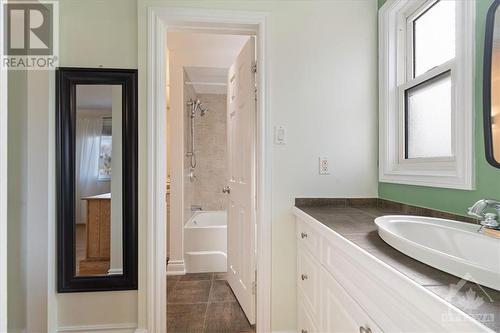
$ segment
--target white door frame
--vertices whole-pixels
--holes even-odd
[[[257,280],[257,306],[256,311],[258,332],[271,332],[271,169],[271,115],[269,105],[269,81],[267,65],[268,56],[267,45],[268,39],[266,25],[268,14],[263,12],[231,11],[161,7],[148,7],[147,105],[148,121],[147,125],[148,139],[148,197],[147,268],[147,325],[149,333],[166,331],[166,231],[166,174],[167,170],[166,153],[166,72],[165,51],[167,46],[166,35],[167,29],[193,29],[201,31],[213,30],[238,33],[252,28],[257,36],[258,63],[257,82],[259,90],[259,99],[257,105],[257,133],[256,152],[257,182],[256,190],[257,244],[256,248]]]
[[[8,97],[7,92],[7,70],[0,66],[0,332],[7,332],[7,263],[7,189],[7,154],[8,146],[7,142],[8,138],[8,106],[7,101]],[[4,18],[4,3],[0,1],[0,17]],[[4,55],[4,43],[2,42],[0,46],[0,54]],[[0,36],[4,36],[3,22],[0,27]]]

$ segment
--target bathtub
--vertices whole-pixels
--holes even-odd
[[[226,211],[199,211],[194,213],[184,226],[184,242],[186,273],[217,272],[227,272],[227,215]]]

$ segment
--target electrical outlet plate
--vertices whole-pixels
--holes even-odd
[[[329,162],[328,157],[324,156],[320,156],[319,159],[319,174],[322,175],[328,175],[329,173]]]

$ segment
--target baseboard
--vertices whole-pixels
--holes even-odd
[[[134,333],[148,333],[148,330],[146,329],[141,328],[137,328]]]
[[[133,323],[121,323],[117,324],[112,324],[90,325],[64,326],[57,329],[57,332],[62,332],[83,333],[87,332],[100,333],[133,333],[138,332],[136,328],[137,328],[137,324]]]
[[[108,275],[122,275],[123,273],[123,269],[121,268],[110,268],[108,271]]]
[[[170,260],[167,266],[167,275],[182,275],[186,274],[185,265],[184,260]]]

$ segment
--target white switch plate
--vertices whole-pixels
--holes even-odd
[[[319,159],[319,174],[322,175],[329,175],[329,162],[328,157],[324,156],[320,156]]]
[[[275,144],[283,145],[286,144],[286,131],[284,126],[275,126],[275,133],[274,138]]]

